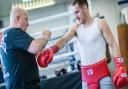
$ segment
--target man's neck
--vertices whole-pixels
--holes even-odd
[[[9,27],[12,28],[20,28],[20,26],[16,23],[10,23]]]
[[[93,22],[94,18],[90,16],[89,15],[86,19],[85,17],[85,21],[84,25],[87,26],[91,25]]]

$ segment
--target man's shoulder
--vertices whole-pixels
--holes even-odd
[[[13,34],[11,35],[23,33],[25,32],[20,29],[22,28],[7,28],[4,32],[4,34],[8,34],[10,35]]]
[[[71,30],[76,31],[78,28],[80,24],[79,23],[75,23],[71,25],[70,28]]]
[[[15,32],[17,28],[6,28],[4,32],[4,33],[8,33]]]
[[[78,23],[74,23],[70,26],[73,27],[79,27],[80,24]]]
[[[99,24],[102,24],[100,25],[105,24],[108,22],[104,19],[99,19]]]

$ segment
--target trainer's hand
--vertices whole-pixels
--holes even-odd
[[[121,88],[125,87],[128,83],[128,79],[127,81],[128,77],[127,79],[128,75],[127,77],[127,71],[125,65],[124,59],[120,57],[115,57],[114,60],[116,66],[116,70],[114,74],[113,79],[114,84],[117,88]]]
[[[49,29],[44,29],[42,34],[44,38],[49,39],[50,39],[51,35],[51,31],[47,30]]]

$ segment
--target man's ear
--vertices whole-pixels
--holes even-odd
[[[83,10],[87,10],[89,8],[85,5],[82,6]]]
[[[86,14],[88,11],[88,7],[85,5],[83,5],[82,8],[84,14]]]

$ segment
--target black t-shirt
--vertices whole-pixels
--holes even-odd
[[[0,83],[3,83],[4,81],[2,69],[0,66]],[[1,62],[0,60],[0,64],[1,66]]]
[[[27,51],[31,42],[32,42],[33,38],[19,28],[10,28],[6,30],[3,35],[2,42],[0,49],[1,56],[1,61],[3,65],[4,75],[6,85],[7,89],[39,89],[40,87],[39,71],[38,68],[35,57],[35,55],[30,53]]]

